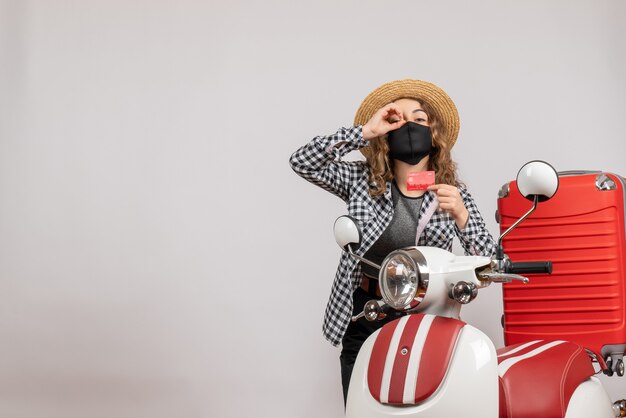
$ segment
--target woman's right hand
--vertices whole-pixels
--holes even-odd
[[[403,126],[406,122],[399,107],[393,103],[391,103],[378,110],[362,128],[363,134],[363,138],[367,140],[378,137]]]

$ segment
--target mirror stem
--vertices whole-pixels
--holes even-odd
[[[346,245],[348,253],[356,259],[377,269],[380,271],[381,267],[381,266],[374,263],[359,256],[354,253],[349,243],[348,245]]]
[[[502,242],[505,236],[516,227],[520,223],[533,213],[537,207],[538,203],[539,195],[534,195],[532,208],[512,225],[500,236],[498,240],[497,253],[497,259],[501,261],[504,257]]]

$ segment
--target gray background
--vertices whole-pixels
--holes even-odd
[[[601,169],[625,174],[624,115],[626,108],[626,2],[618,0],[501,1],[249,1],[0,1],[0,387],[0,417],[342,417],[338,351],[321,338],[322,316],[339,255],[330,230],[335,217],[346,211],[339,199],[300,180],[288,167],[289,154],[314,136],[348,125],[365,94],[386,81],[409,77],[434,81],[449,93],[459,108],[462,125],[454,156],[493,234],[497,190],[529,159],[547,159],[558,169]],[[465,310],[464,318],[485,331],[500,345],[500,289],[493,285]],[[625,379],[611,378],[608,385],[613,399],[624,397]]]

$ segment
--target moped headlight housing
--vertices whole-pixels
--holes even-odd
[[[388,305],[397,310],[409,310],[418,306],[424,298],[428,287],[429,273],[425,257],[416,247],[408,247],[403,249],[394,251],[387,256],[383,261],[379,276],[382,298]]]

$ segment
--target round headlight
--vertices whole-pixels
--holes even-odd
[[[417,248],[410,247],[404,249],[395,251],[389,254],[385,259],[382,264],[380,272],[380,282],[381,292],[383,299],[388,305],[397,310],[406,310],[414,308],[423,300],[428,286],[428,271],[426,261],[423,255]]]

